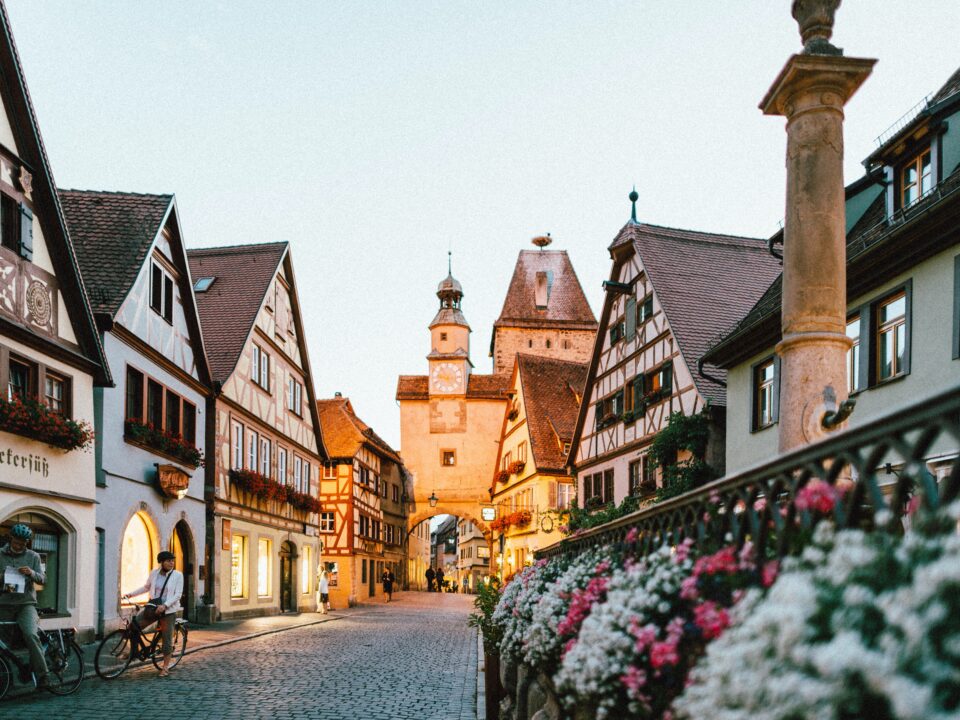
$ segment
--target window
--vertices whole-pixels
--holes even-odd
[[[126,526],[122,540],[120,555],[120,588],[121,592],[142,586],[145,582],[154,566],[155,547],[148,520],[143,513],[135,513]]]
[[[260,473],[266,477],[271,477],[271,441],[266,438],[261,438],[260,457]]]
[[[163,412],[163,403],[164,387],[152,379],[147,381],[147,422],[158,429],[162,429],[164,417]]]
[[[319,531],[322,533],[333,533],[335,530],[335,513],[331,511],[326,511],[319,513]]]
[[[19,254],[20,250],[19,215],[15,199],[5,194],[0,193],[0,244],[5,247]]]
[[[204,293],[208,291],[214,282],[216,278],[207,276],[209,277],[202,277],[195,281],[194,286],[194,293]]]
[[[441,464],[444,466],[456,466],[456,455],[455,450],[441,450]]]
[[[173,278],[155,261],[152,265],[150,295],[150,307],[167,321],[172,324],[174,295],[173,290]]]
[[[301,566],[300,570],[301,580],[301,594],[306,595],[310,594],[311,588],[311,549],[310,545],[306,545],[302,548],[301,555]]]
[[[641,466],[642,464],[640,460],[629,462],[628,471],[628,476],[629,494],[635,496],[639,496],[642,476]]]
[[[396,484],[392,484],[392,502],[399,502],[400,498],[399,486]]]
[[[518,444],[517,451],[517,461],[524,463],[528,462],[527,461],[528,455],[528,445],[526,441],[524,441]]]
[[[125,417],[131,419],[135,419],[139,420],[143,418],[144,400],[143,392],[145,379],[143,374],[134,368],[127,367],[126,378],[126,400]]]
[[[625,337],[625,323],[623,318],[619,318],[610,328],[610,344],[613,345]]]
[[[181,428],[181,410],[180,397],[170,390],[166,390],[166,404],[165,423],[164,428],[171,432],[179,432]]]
[[[323,479],[335,479],[337,476],[337,464],[330,462],[325,462],[323,465]]]
[[[608,503],[612,502],[614,498],[614,469],[612,468],[603,471],[603,502]]]
[[[883,381],[904,374],[905,370],[904,361],[904,354],[906,346],[906,293],[901,291],[890,297],[880,302],[878,307],[877,320],[877,381]]]
[[[445,332],[441,332],[440,335],[440,340],[443,341],[447,341],[447,333]]]
[[[564,456],[568,456],[570,452],[571,448],[571,443],[569,442],[563,442],[562,445],[562,451]]]
[[[361,565],[361,583],[367,583],[367,560],[362,558]]]
[[[270,358],[268,353],[254,343],[252,351],[251,364],[251,377],[254,383],[261,387],[269,392],[270,388],[269,376]]]
[[[852,394],[860,389],[860,316],[856,315],[847,320],[846,331],[847,337],[851,339],[853,343],[852,347],[847,351],[846,364],[847,374],[848,392]]]
[[[302,385],[292,377],[288,379],[288,402],[287,400],[288,409],[298,415],[302,415]]]
[[[287,461],[288,451],[284,448],[278,446],[278,476],[277,478],[280,483],[284,485],[288,484],[287,467]]]
[[[271,594],[271,574],[272,558],[272,544],[270,540],[265,538],[260,538],[258,542],[258,574],[257,591],[258,597],[269,597]]]
[[[359,518],[358,527],[358,534],[363,537],[368,537],[370,532],[370,520],[368,516],[360,514]]]
[[[244,429],[243,425],[237,422],[232,422],[232,469],[243,469],[243,449]]]
[[[753,366],[752,379],[752,393],[753,399],[752,422],[752,430],[757,431],[772,426],[778,420],[779,387],[778,358],[771,357]]]
[[[294,462],[293,481],[294,489],[299,492],[301,491],[302,483],[301,474],[302,476],[302,459],[295,454],[294,457]]]
[[[56,376],[48,371],[45,375],[44,382],[45,386],[44,391],[44,403],[52,410],[60,414],[65,414],[64,397],[65,397],[64,388],[66,382],[64,378]]]
[[[630,463],[629,468],[629,480],[630,494],[639,497],[645,497],[655,493],[656,489],[655,473],[649,455],[643,454],[636,460]]]
[[[32,397],[32,386],[33,368],[30,364],[11,358],[9,362],[8,375],[8,390],[7,397],[9,401],[17,398],[24,400]]]
[[[247,538],[241,535],[233,534],[231,540],[231,573],[230,590],[232,598],[241,598],[245,596],[247,557]]]
[[[644,297],[642,301],[637,304],[636,312],[637,316],[637,325],[638,327],[652,317],[653,313],[653,299],[652,294],[649,294]]]
[[[248,459],[247,468],[254,471],[258,471],[258,460],[259,436],[257,432],[250,430],[248,436]]]
[[[902,167],[900,175],[900,192],[901,208],[907,208],[932,190],[934,185],[933,168],[931,160],[931,152],[928,148],[922,152]]]
[[[645,397],[649,398],[655,395],[658,399],[669,395],[672,389],[672,362],[667,362],[660,367],[645,375],[643,380],[644,392]]]
[[[572,483],[557,483],[557,509],[569,509],[575,494],[575,485]]]
[[[302,474],[302,492],[308,494],[310,493],[311,477],[311,463],[305,460],[303,463]]]
[[[504,453],[501,460],[501,470],[508,471],[508,469],[512,463],[512,452],[508,452]]]
[[[619,391],[601,400],[596,404],[595,413],[595,420],[596,428],[599,429],[606,427],[614,422],[622,415],[624,407],[624,390]]]

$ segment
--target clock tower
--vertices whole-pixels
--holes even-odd
[[[469,358],[469,337],[471,330],[461,310],[461,303],[463,295],[462,287],[448,270],[448,276],[440,283],[436,294],[440,301],[440,307],[429,327],[431,335],[431,351],[427,358],[429,363],[428,390],[430,396],[465,396],[470,372],[472,365]]]

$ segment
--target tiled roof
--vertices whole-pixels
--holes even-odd
[[[929,104],[934,105],[960,92],[960,69],[959,67],[946,82],[934,95],[931,99]]]
[[[60,190],[61,203],[93,310],[115,315],[136,279],[151,245],[158,234],[172,200],[172,195],[160,195],[94,191]]]
[[[700,394],[721,406],[725,404],[725,387],[699,376],[696,366],[721,328],[729,327],[747,313],[780,272],[778,261],[768,253],[765,241],[760,239],[684,230],[630,222],[622,229],[612,248],[631,241],[643,265]],[[710,367],[708,374],[721,380],[725,379],[725,371]]]
[[[286,242],[188,250],[188,257],[192,279],[213,276],[216,280],[207,292],[196,294],[198,308],[213,381],[223,382],[231,375],[235,368],[266,293],[288,246]]]
[[[337,397],[330,399],[318,400],[317,405],[324,443],[331,458],[354,458],[364,443],[368,444],[373,450],[401,465],[400,456],[367,425],[357,417],[348,398]]]
[[[471,374],[469,377],[466,398],[471,399],[505,399],[505,392],[509,389],[510,374],[488,375]],[[396,395],[396,400],[426,400],[429,396],[429,376],[417,376],[401,375],[398,379]]]
[[[501,313],[494,326],[537,327],[558,325],[591,329],[597,328],[596,318],[588,303],[578,278],[570,261],[566,251],[532,250],[522,250],[519,255]],[[546,307],[538,310],[535,300],[536,277],[538,272],[552,273],[552,282]]]
[[[563,471],[566,458],[562,450],[562,443],[572,441],[579,409],[578,394],[582,397],[589,365],[522,354],[518,354],[517,359],[533,462],[538,471],[550,470]]]

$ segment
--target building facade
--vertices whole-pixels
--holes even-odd
[[[780,268],[762,240],[653,226],[631,220],[619,233],[609,249],[613,261],[600,322],[575,431],[569,463],[576,473],[579,505],[619,503],[628,495],[651,501],[660,485],[660,472],[648,456],[651,443],[668,422],[672,413],[708,413],[710,432],[706,461],[719,472],[723,472],[725,385],[723,370],[702,366],[700,359],[718,330],[742,317],[774,278]]]
[[[565,466],[570,449],[587,373],[587,364],[530,356],[520,353],[515,359],[508,395],[510,399],[503,421],[496,468],[491,488],[492,499],[498,513],[493,525],[494,537],[495,571],[503,577],[509,576],[532,562],[534,552],[561,539],[560,527],[575,495],[575,485]]]
[[[291,256],[287,242],[191,250],[188,256],[214,388],[206,410],[207,463],[206,468],[208,575],[207,604],[215,606],[215,616],[227,618],[316,609],[316,570],[320,559],[318,477],[325,457]]]
[[[431,565],[430,522],[428,520],[419,523],[410,530],[407,536],[407,572],[404,589],[427,591],[426,572]]]
[[[6,544],[9,530],[17,522],[25,522],[35,531],[32,545],[46,567],[47,582],[37,590],[41,627],[77,627],[82,638],[91,638],[98,623],[95,600],[98,557],[96,469],[92,447],[96,413],[93,388],[109,386],[112,382],[60,204],[4,6],[0,3],[0,209],[0,466],[0,544]]]
[[[443,590],[458,582],[458,518],[454,516],[448,516],[442,520],[435,530],[431,534],[431,566],[436,571],[442,569],[444,576],[444,587],[438,589]]]
[[[458,539],[457,582],[461,592],[476,592],[479,585],[487,581],[490,575],[490,546],[487,540],[471,521],[460,518],[457,525]]]
[[[320,518],[320,530],[323,543],[323,560],[330,575],[331,602],[335,605],[352,605],[382,595],[382,576],[385,569],[391,569],[399,584],[394,590],[401,588],[407,570],[406,475],[400,456],[356,415],[348,398],[338,396],[317,402],[318,412],[329,457],[320,480],[320,498],[323,508]]]
[[[135,609],[119,599],[128,590],[143,585],[161,548],[173,551],[185,581],[182,604],[185,616],[195,620],[205,589],[205,523],[204,474],[206,398],[210,395],[210,380],[175,201],[172,196],[75,191],[60,191],[65,217],[73,239],[115,385],[95,390],[96,417],[97,527],[102,551],[97,583],[103,592],[96,597],[101,632],[111,632]]]
[[[847,270],[847,334],[853,345],[847,356],[847,389],[857,404],[847,424],[856,427],[960,384],[960,128],[960,69],[925,104],[916,115],[883,135],[881,145],[864,163],[868,173],[846,188]],[[780,337],[781,279],[777,278],[745,317],[710,350],[707,359],[728,370],[728,471],[736,472],[776,455],[778,443],[780,361],[775,349]],[[958,452],[958,443],[941,439],[923,458],[932,476],[941,478]],[[905,459],[892,452],[879,460],[879,477],[892,486]]]

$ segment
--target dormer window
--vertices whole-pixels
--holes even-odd
[[[934,186],[934,178],[931,149],[927,148],[901,167],[899,179],[900,185],[900,209],[908,208],[932,190]]]

